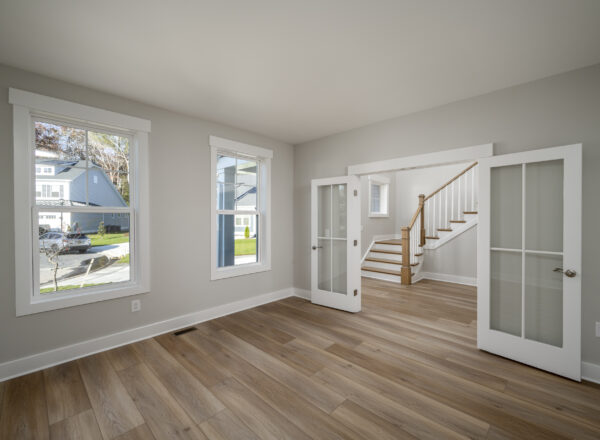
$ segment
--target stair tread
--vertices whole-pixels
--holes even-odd
[[[402,245],[402,240],[400,239],[388,239],[390,240],[386,240],[376,241],[375,244],[395,245]]]
[[[363,270],[373,272],[383,273],[392,275],[401,276],[401,272],[388,269],[385,269],[377,268],[369,266],[364,266],[360,269]]]
[[[367,261],[377,262],[400,265],[403,263],[401,261],[388,259],[382,258],[378,258],[368,257],[364,260]]]
[[[435,236],[427,236],[424,238],[429,239],[439,239],[439,237]]]
[[[452,232],[452,229],[448,228],[439,228],[436,230],[440,231],[445,232]]]
[[[463,211],[464,214],[478,214],[478,211]]]
[[[402,255],[402,252],[400,251],[382,250],[371,249],[370,252],[379,253],[393,254],[398,255]]]
[[[416,257],[421,256],[424,254],[422,253],[416,253],[415,256],[418,256]]]
[[[450,220],[450,223],[466,223],[466,220]]]

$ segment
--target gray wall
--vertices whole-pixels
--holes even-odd
[[[382,176],[389,179],[389,203],[388,207],[389,217],[369,217],[368,195],[369,193],[369,181],[368,176],[362,176],[360,189],[362,197],[361,202],[361,254],[364,255],[375,235],[387,235],[396,233],[395,226],[395,197],[396,189],[394,173],[381,173],[376,176]]]
[[[292,287],[292,246],[293,150],[291,146],[248,132],[159,109],[23,71],[0,66],[0,207],[0,280],[0,363],[31,354],[159,321],[267,292]],[[151,257],[152,291],[142,296],[142,311],[130,313],[130,298],[118,299],[15,318],[14,243],[12,114],[8,99],[9,86],[148,119],[153,123],[150,138],[150,183]],[[208,143],[208,135],[215,135],[256,145],[274,150],[272,174],[272,232],[273,236],[272,271],[210,282],[210,204],[214,199],[210,194],[210,159]]]
[[[294,150],[294,196],[295,224],[294,279],[296,287],[307,289],[310,284],[310,190],[310,179],[346,175],[346,166],[367,162],[494,142],[496,155],[579,142],[583,143],[583,233],[586,238],[583,244],[583,319],[582,332],[584,360],[600,364],[600,339],[594,336],[595,321],[600,321],[600,272],[597,268],[600,252],[600,235],[596,232],[600,221],[600,204],[598,197],[600,185],[600,65],[591,67],[537,81],[349,131],[297,146]]]
[[[477,228],[476,226],[468,230],[436,249],[430,250],[425,250],[424,264],[422,270],[431,273],[458,276],[472,278],[476,278],[477,274]]]

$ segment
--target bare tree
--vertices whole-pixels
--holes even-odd
[[[43,248],[44,253],[46,256],[50,264],[52,265],[53,275],[54,291],[58,291],[57,274],[58,270],[60,267],[60,261],[59,257],[61,253],[67,249],[54,244],[52,246]]]

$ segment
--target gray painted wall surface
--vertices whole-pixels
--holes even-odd
[[[292,146],[245,131],[178,114],[12,68],[0,66],[0,207],[0,280],[0,363],[58,347],[148,324],[196,311],[293,286],[292,247],[293,151]],[[106,301],[15,318],[13,176],[12,109],[8,102],[8,86],[152,120],[150,147],[150,203],[152,292],[142,295],[142,311],[130,313],[130,297]],[[208,140],[210,134],[273,149],[272,186],[272,271],[210,282],[210,205],[214,198],[210,194],[210,160]]]
[[[583,360],[600,364],[600,338],[595,338],[595,322],[600,320],[600,272],[597,268],[600,255],[600,235],[596,232],[600,221],[600,203],[598,197],[600,184],[600,65],[590,67],[552,77],[375,124],[299,145],[294,150],[294,196],[295,224],[294,279],[296,287],[307,289],[310,284],[310,179],[344,175],[347,166],[379,160],[494,142],[496,155],[579,142],[583,143],[583,233],[586,238],[583,243],[583,293],[582,322]]]
[[[388,207],[389,217],[369,217],[369,207],[368,203],[369,197],[369,181],[368,176],[361,176],[361,224],[362,228],[361,235],[361,255],[364,255],[375,235],[386,235],[396,233],[395,228],[395,195],[396,189],[394,173],[381,173],[376,176],[382,176],[390,179],[389,186],[389,203]]]
[[[477,228],[476,226],[468,230],[436,249],[432,250],[425,250],[424,264],[422,270],[425,272],[473,278],[477,277]]]

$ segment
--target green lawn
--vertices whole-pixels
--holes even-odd
[[[129,264],[130,260],[130,255],[129,253],[119,259],[117,262],[118,263],[120,263]]]
[[[91,240],[91,247],[97,246],[101,246],[115,244],[125,243],[129,242],[129,233],[108,233],[101,237],[99,234],[86,234]]]
[[[256,238],[249,239],[235,239],[235,256],[252,255],[256,253]]]
[[[80,288],[80,285],[63,285],[65,286],[60,286],[58,287],[58,291],[75,289]],[[40,289],[40,293],[46,293],[55,292],[54,287],[48,287],[50,288],[46,288]],[[83,287],[87,287],[99,285],[100,284],[94,283],[90,284],[84,284]]]

